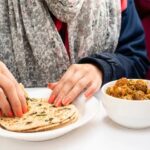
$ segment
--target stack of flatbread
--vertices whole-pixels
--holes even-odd
[[[0,126],[5,129],[10,131],[21,132],[36,132],[50,130],[62,127],[70,124],[76,121],[77,121],[78,117],[79,117],[79,113],[77,109],[74,105],[71,104],[71,105],[59,107],[55,107],[54,105],[48,103],[47,100],[43,99],[33,99],[28,98],[28,107],[29,111],[23,115],[24,116],[20,118],[16,117],[12,118],[6,117],[0,117]]]

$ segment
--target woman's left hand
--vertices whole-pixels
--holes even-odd
[[[102,83],[102,73],[95,65],[89,64],[74,64],[69,67],[69,68],[60,80],[61,81],[59,81],[55,83],[49,83],[48,86],[49,88],[53,90],[53,91],[49,99],[49,103],[54,103],[54,104],[56,107],[64,105],[67,105],[73,102],[79,95],[82,91],[86,89],[86,90],[84,94],[87,99],[92,96],[99,90]]]

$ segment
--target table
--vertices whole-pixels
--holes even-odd
[[[91,121],[87,124],[82,127],[71,132],[65,135],[55,139],[47,141],[41,142],[28,142],[16,140],[1,138],[0,139],[0,150],[150,150],[150,128],[137,130],[129,129],[120,126],[113,122],[108,118],[106,113],[101,103],[100,102],[100,107],[99,111],[93,120]]]

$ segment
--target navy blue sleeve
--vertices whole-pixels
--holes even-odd
[[[134,0],[128,0],[128,6],[126,10],[122,13],[122,19],[121,30],[118,45],[116,49],[115,53],[110,53],[106,52],[99,54],[95,54],[89,57],[82,58],[79,62],[80,63],[90,63],[96,65],[103,73],[103,84],[112,80],[114,80],[118,79],[122,77],[133,78],[144,78],[149,67],[150,63],[148,59],[147,54],[145,47],[145,38],[143,29],[133,1]]]

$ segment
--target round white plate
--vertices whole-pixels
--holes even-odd
[[[97,99],[94,97],[88,100],[85,100],[85,98],[82,93],[74,103],[78,109],[80,114],[80,117],[78,121],[70,125],[57,129],[47,131],[32,133],[20,133],[8,131],[1,128],[0,129],[0,136],[3,137],[11,138],[16,139],[28,141],[42,141],[52,139],[58,137],[67,133],[73,130],[82,126],[87,123],[96,115],[97,111],[99,108],[100,107]],[[46,88],[28,88],[26,89],[28,92],[30,97],[37,98],[48,98],[52,91]]]

